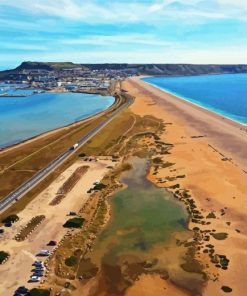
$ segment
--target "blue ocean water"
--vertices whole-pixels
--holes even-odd
[[[144,81],[181,98],[189,101],[214,112],[238,122],[247,125],[247,74],[226,74],[224,75],[191,76],[175,77],[153,77],[143,78]]]
[[[114,103],[114,97],[89,94],[71,93],[42,93],[24,97],[16,98],[4,97],[0,97],[0,147],[4,147],[24,140],[53,129],[67,125],[102,111]],[[25,90],[22,90],[21,93]]]

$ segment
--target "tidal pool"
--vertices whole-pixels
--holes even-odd
[[[121,181],[128,186],[127,188],[117,193],[111,201],[112,207],[113,217],[106,230],[99,236],[99,244],[108,251],[111,258],[117,260],[117,256],[125,252],[145,252],[149,250],[156,244],[162,241],[167,241],[173,232],[186,231],[187,214],[181,205],[174,199],[173,195],[162,189],[158,188],[146,179],[147,167],[147,161],[139,158],[133,158],[131,162],[133,169],[122,176]],[[111,242],[113,237],[117,240],[113,245]]]
[[[187,281],[191,287],[195,282],[196,290],[201,281],[201,275],[192,272],[188,273],[180,267],[184,261],[184,257],[187,249],[182,245],[177,244],[179,240],[185,241],[193,238],[193,233],[186,228],[188,217],[187,213],[183,207],[173,196],[165,190],[157,187],[146,179],[148,164],[147,160],[135,157],[130,160],[133,169],[122,174],[121,181],[126,184],[126,188],[120,191],[111,198],[112,216],[110,221],[98,238],[93,252],[90,256],[91,260],[100,270],[100,278],[99,282],[100,290],[105,290],[106,295],[123,295],[128,287],[132,285],[139,275],[150,272],[158,273],[167,279],[169,278],[175,283],[187,289]]]

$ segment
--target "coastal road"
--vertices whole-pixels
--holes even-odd
[[[70,148],[60,155],[54,160],[28,180],[20,186],[14,191],[9,194],[3,199],[0,202],[0,212],[4,211],[27,193],[35,186],[39,183],[45,178],[55,169],[60,165],[80,148],[92,138],[101,130],[113,120],[119,113],[125,109],[131,104],[133,100],[131,98],[127,98],[127,102],[126,102],[116,110],[112,112],[110,116],[93,129],[86,135],[78,141],[78,146],[75,150]]]

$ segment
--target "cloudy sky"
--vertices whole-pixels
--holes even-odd
[[[141,63],[247,63],[247,0],[117,0],[4,0],[0,0],[0,69],[10,68],[25,60],[40,61],[69,61],[85,63],[118,62]]]

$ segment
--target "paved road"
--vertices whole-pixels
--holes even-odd
[[[87,142],[94,136],[102,129],[113,120],[116,115],[126,108],[133,102],[130,98],[126,103],[123,104],[120,108],[116,110],[105,120],[92,130],[85,136],[78,141],[79,146],[75,149],[68,149],[49,164],[44,168],[37,173],[14,191],[9,194],[3,199],[0,202],[0,212],[5,210],[18,199],[18,200],[22,197],[35,186],[39,183],[46,177],[56,168],[60,165],[80,147],[84,145]]]

